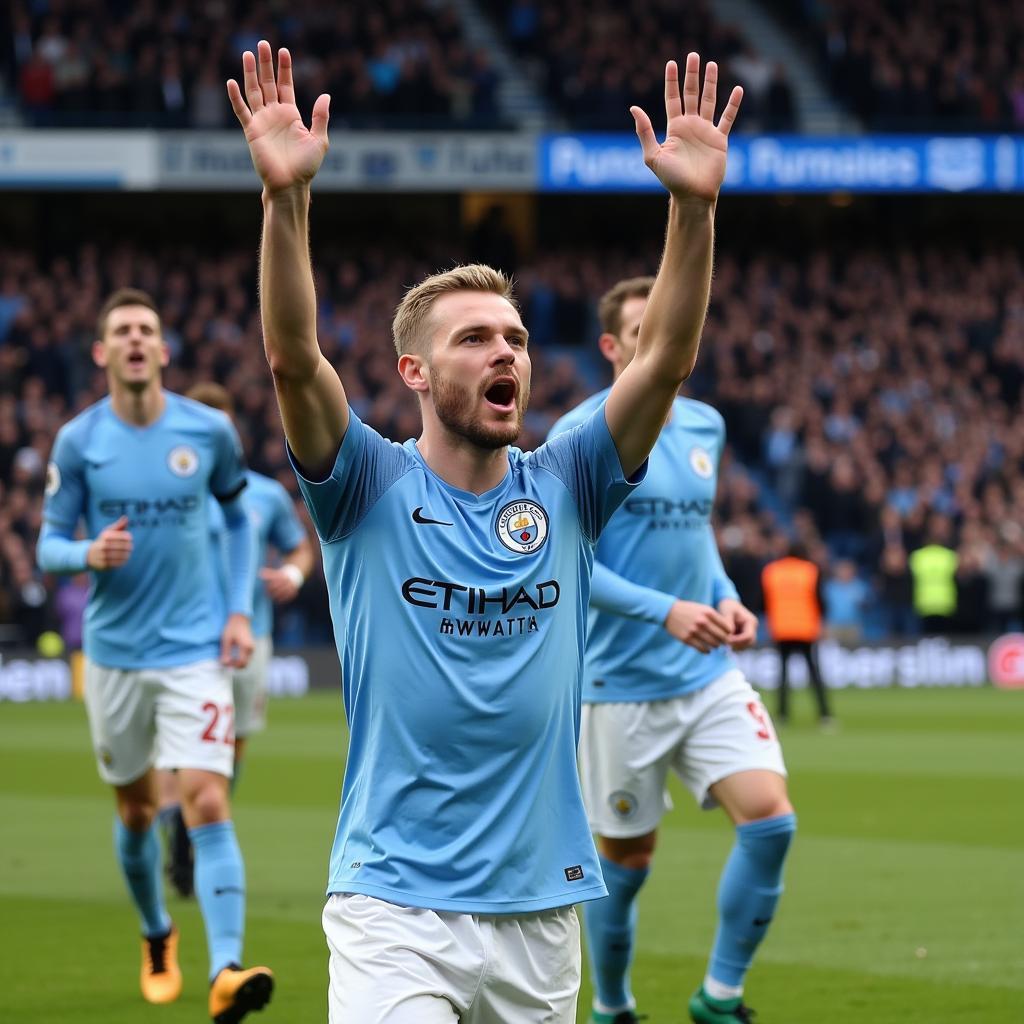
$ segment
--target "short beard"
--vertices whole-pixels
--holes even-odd
[[[516,397],[516,415],[513,421],[493,426],[486,426],[475,419],[472,411],[475,406],[474,398],[468,390],[444,380],[431,366],[429,370],[431,393],[436,414],[441,423],[452,433],[464,439],[474,446],[486,450],[496,450],[514,443],[521,433],[529,393],[518,393]]]

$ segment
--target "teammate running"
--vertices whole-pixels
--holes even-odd
[[[177,770],[186,823],[195,852],[195,886],[206,929],[210,960],[209,1015],[220,1024],[232,1024],[269,1000],[274,981],[268,968],[241,969],[245,897],[244,867],[230,816],[228,785],[232,772],[234,733],[230,668],[243,668],[251,654],[251,533],[241,498],[247,480],[237,435],[224,415],[162,389],[161,373],[169,358],[155,304],[146,293],[126,288],[114,293],[102,307],[92,357],[106,373],[110,395],[78,415],[58,432],[49,466],[38,562],[43,571],[62,573],[93,572],[84,628],[86,706],[100,777],[114,787],[117,810],[114,833],[116,855],[143,926],[141,988],[146,1001],[165,1004],[178,998],[183,985],[177,959],[178,934],[164,905],[158,840],[154,826],[157,804],[154,769]],[[214,595],[213,561],[207,529],[206,503],[210,494],[221,504],[228,533],[230,589],[227,620]],[[77,525],[84,519],[88,539],[75,540]]]
[[[736,841],[721,878],[718,895],[719,923],[705,981],[689,1002],[690,1017],[700,1024],[733,1024],[751,1019],[742,997],[745,974],[772,918],[782,887],[782,868],[796,823],[787,795],[782,751],[766,710],[728,651],[749,646],[756,637],[757,618],[741,604],[719,558],[711,522],[725,429],[720,413],[700,402],[676,396],[651,456],[648,477],[611,519],[597,546],[585,667],[580,762],[585,804],[598,844],[609,898],[587,905],[585,920],[595,993],[593,1024],[634,1024],[638,1019],[628,976],[637,925],[636,898],[650,871],[660,819],[670,806],[665,786],[669,769],[677,773],[702,808],[722,807],[736,826]],[[630,371],[654,296],[655,279],[637,278],[620,282],[600,301],[601,351],[612,366],[616,383]],[[615,384],[564,416],[552,430],[552,438],[586,420],[609,399]]]

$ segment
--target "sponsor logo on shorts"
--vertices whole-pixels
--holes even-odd
[[[102,747],[97,750],[97,755],[102,764],[107,767],[113,766],[114,758],[112,753],[108,748]]]
[[[584,872],[581,865],[574,865],[564,869],[564,873],[567,881],[576,881],[584,879]]]
[[[506,548],[517,553],[528,554],[535,552],[543,546],[547,538],[549,525],[547,513],[542,506],[532,500],[516,500],[505,505],[498,514],[495,528],[498,538]]]
[[[628,791],[620,790],[612,793],[609,797],[609,804],[616,816],[622,819],[627,819],[633,816],[636,812],[638,805],[637,797]]]
[[[169,452],[167,462],[169,468],[177,477],[190,477],[197,471],[199,464],[199,456],[195,449],[189,445],[178,445]]]

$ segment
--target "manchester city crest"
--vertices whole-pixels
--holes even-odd
[[[608,801],[611,808],[618,818],[624,819],[628,819],[636,812],[638,805],[637,797],[633,793],[623,790],[617,790],[610,794]]]
[[[61,476],[59,468],[55,461],[50,461],[47,466],[45,486],[44,492],[46,497],[51,497],[59,491],[61,486]]]
[[[503,507],[498,515],[496,523],[496,533],[502,544],[511,551],[524,554],[536,552],[545,543],[548,533],[548,515],[541,505],[531,500],[524,499],[511,502]]]
[[[169,452],[167,462],[169,468],[177,477],[189,477],[195,473],[199,465],[199,458],[195,449],[188,445],[180,445],[175,447]]]
[[[689,455],[690,466],[697,475],[703,479],[708,479],[712,476],[714,469],[714,464],[709,454],[703,447],[694,445],[691,449]]]

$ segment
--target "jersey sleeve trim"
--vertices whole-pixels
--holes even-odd
[[[220,504],[225,505],[233,501],[245,490],[248,485],[248,481],[243,478],[235,488],[225,494],[215,494],[213,495]]]

